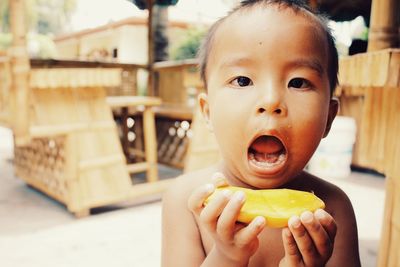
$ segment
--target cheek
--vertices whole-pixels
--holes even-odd
[[[328,103],[325,105],[324,101],[308,101],[306,105],[296,105],[292,112],[295,116],[290,119],[296,132],[294,136],[297,140],[296,141],[308,146],[310,150],[316,149],[317,146],[322,138],[325,131],[327,121],[328,109]]]
[[[221,96],[216,96],[210,107],[210,117],[213,128],[213,131],[216,136],[221,149],[225,151],[241,151],[241,145],[244,139],[245,125],[248,117],[245,104],[243,103],[238,104],[237,100],[236,100],[228,96],[224,97],[221,93]],[[235,144],[234,146],[231,144]]]

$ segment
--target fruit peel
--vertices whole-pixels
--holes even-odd
[[[295,215],[299,216],[305,211],[309,211],[313,212],[318,209],[322,209],[326,207],[323,201],[312,193],[308,192],[290,189],[272,189],[256,190],[231,186],[217,188],[213,194],[204,202],[206,206],[221,190],[229,190],[233,192],[242,191],[245,195],[245,202],[240,211],[237,221],[247,224],[251,222],[256,216],[263,216],[266,220],[266,226],[277,228],[287,227],[289,218]]]

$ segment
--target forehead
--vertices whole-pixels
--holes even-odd
[[[216,60],[227,60],[234,55],[243,58],[250,58],[253,56],[263,60],[271,57],[276,59],[279,54],[285,59],[298,57],[300,59],[309,58],[313,61],[319,61],[325,69],[327,66],[327,57],[328,49],[326,35],[321,25],[314,16],[303,11],[296,12],[290,8],[271,5],[269,6],[256,5],[255,6],[239,10],[229,16],[219,27],[215,33],[209,54],[209,59],[208,66],[213,66]]]

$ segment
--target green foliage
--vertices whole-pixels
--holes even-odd
[[[359,38],[366,41],[368,40],[369,32],[369,28],[365,27],[361,35],[361,38]]]
[[[37,48],[35,49],[30,48],[31,52],[30,50],[31,57],[36,58],[52,58],[56,57],[57,53],[56,47],[54,42],[51,37],[52,36],[41,34],[29,34],[28,37],[28,42],[35,47]]]
[[[76,0],[25,0],[25,8],[27,29],[30,31],[42,33],[58,33],[62,32],[65,25],[76,6]],[[9,0],[0,0],[0,32],[9,32],[10,30],[9,15],[10,17],[9,8]]]
[[[50,58],[56,56],[56,47],[49,34],[52,33],[56,34],[62,32],[64,27],[67,23],[68,19],[76,7],[76,0],[24,0],[25,4],[26,24],[28,32],[28,50],[31,56],[37,58]],[[9,4],[9,0],[0,0],[0,50],[4,50],[11,46],[12,38],[9,20],[10,15]]]
[[[0,32],[8,32],[9,30],[9,11],[8,9],[9,1],[5,0],[0,0]]]
[[[179,44],[177,46],[171,53],[171,59],[175,60],[179,60],[195,58],[203,38],[206,32],[204,29],[200,29],[197,28],[193,29],[189,29],[186,34],[187,34],[186,38]]]
[[[31,57],[36,58],[52,58],[56,57],[57,53],[55,44],[50,35],[36,34],[30,33],[32,34],[28,34],[28,51]],[[5,50],[11,46],[12,40],[12,33],[0,33],[0,50]]]

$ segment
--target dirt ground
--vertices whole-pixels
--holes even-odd
[[[11,267],[44,267],[48,266],[67,267],[93,266],[100,267],[119,266],[124,267],[128,266],[147,267],[160,266],[161,236],[161,209],[160,196],[143,199],[138,203],[121,203],[121,205],[92,210],[92,215],[86,218],[78,219],[69,214],[64,206],[30,187],[14,175],[12,163],[12,147],[0,132],[0,266]],[[382,176],[357,172],[353,172],[350,177],[330,181],[341,187],[349,196],[352,202],[356,213],[358,224],[362,266],[367,267],[376,266],[376,261],[382,223],[384,204],[384,180]],[[161,172],[167,172],[171,176],[172,171],[161,167]]]

